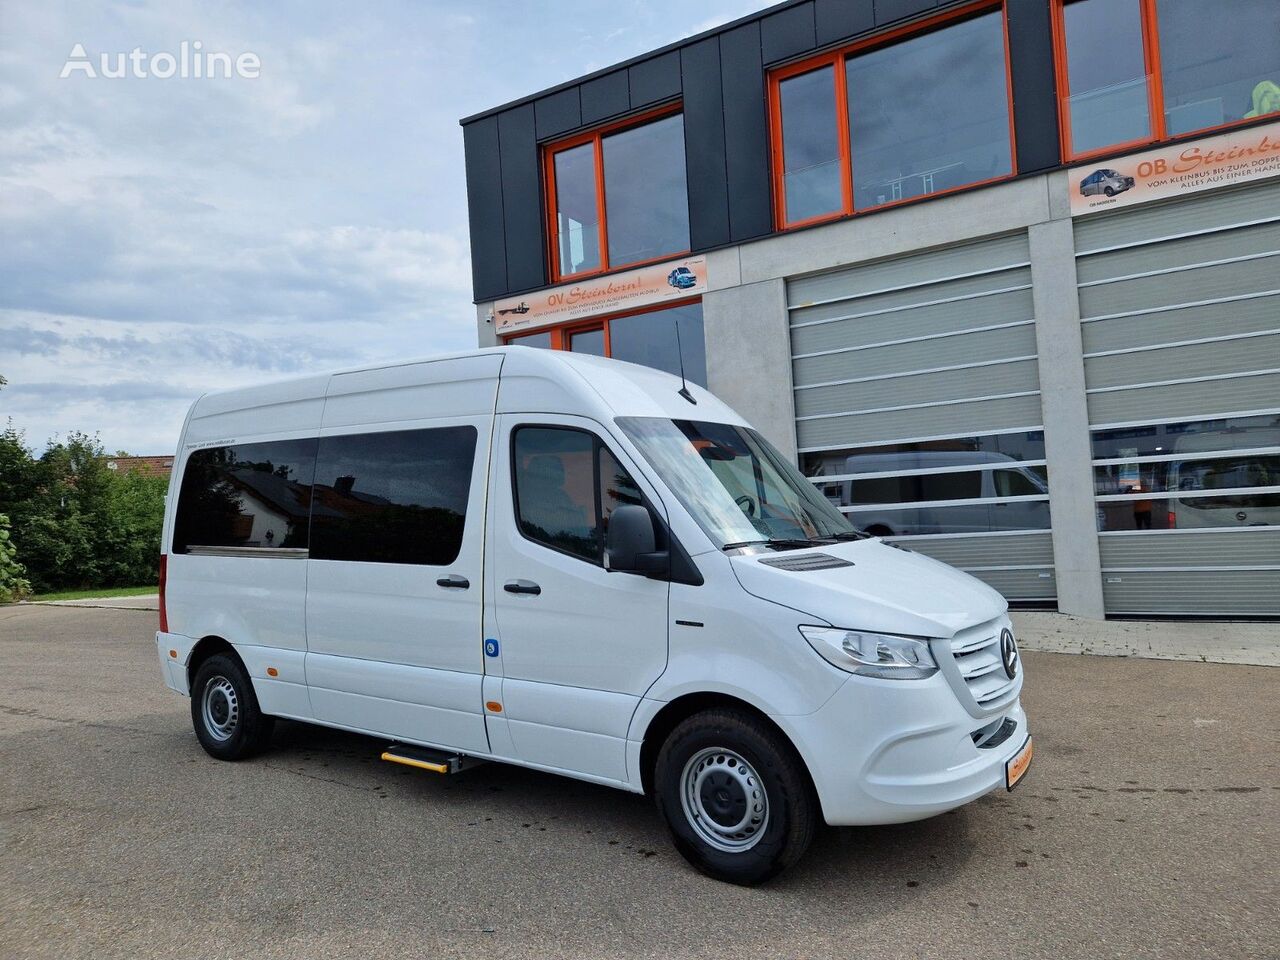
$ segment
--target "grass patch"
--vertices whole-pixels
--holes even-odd
[[[159,588],[155,585],[142,586],[104,588],[58,591],[33,595],[30,599],[34,601],[42,601],[88,599],[149,595],[157,593]]]

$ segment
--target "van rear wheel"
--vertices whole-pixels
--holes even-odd
[[[218,759],[232,761],[244,759],[258,753],[267,746],[274,726],[274,718],[262,714],[249,677],[238,660],[224,653],[209,657],[197,670],[191,689],[191,708],[193,724],[198,740],[206,752]]]
[[[655,773],[655,797],[679,852],[698,870],[716,879],[743,885],[761,884],[796,862],[808,847],[817,828],[817,804],[806,772],[795,750],[773,727],[744,711],[714,709],[698,713],[678,724],[659,752]]]

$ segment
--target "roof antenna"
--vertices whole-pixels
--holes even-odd
[[[698,403],[688,389],[684,368],[682,344],[678,320],[677,316],[672,318],[677,340],[677,345],[682,386],[678,393],[682,397],[695,406]]]

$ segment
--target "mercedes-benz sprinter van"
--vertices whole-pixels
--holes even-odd
[[[1005,600],[981,582],[939,562],[860,533],[765,439],[715,396],[665,373],[619,361],[511,346],[203,395],[188,413],[175,463],[164,524],[158,653],[167,685],[189,697],[198,741],[216,759],[240,760],[265,747],[277,716],[354,731],[389,741],[383,758],[447,774],[484,760],[504,761],[654,796],[682,855],[711,876],[739,883],[759,883],[797,860],[821,820],[837,825],[904,822],[930,817],[1016,783],[1030,764],[1031,742],[1019,699],[1023,678]]]

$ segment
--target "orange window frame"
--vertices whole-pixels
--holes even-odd
[[[834,220],[865,212],[877,211],[1009,180],[1016,176],[1018,167],[1014,117],[1007,6],[1004,1],[981,0],[975,3],[936,15],[770,71],[767,91],[770,132],[770,159],[775,229],[789,230]],[[885,203],[861,210],[854,208],[853,183],[846,62],[850,55],[922,34],[952,21],[996,10],[1001,10],[1005,58],[1005,83],[1008,111],[1011,172],[1005,175]],[[784,80],[828,66],[832,67],[835,87],[837,135],[841,173],[842,208],[838,210],[797,221],[788,221],[786,215],[784,152],[780,86]]]
[[[546,223],[549,251],[548,262],[553,283],[605,274],[617,270],[641,266],[688,254],[689,248],[638,261],[616,264],[610,263],[608,250],[607,208],[605,191],[603,150],[602,141],[605,136],[661,119],[682,113],[682,103],[676,102],[545,145],[542,149]],[[597,226],[601,265],[596,268],[566,274],[561,271],[555,169],[555,154],[586,144],[592,143],[598,222]]]
[[[1147,74],[1151,136],[1076,154],[1072,146],[1069,107],[1070,94],[1064,7],[1072,0],[1052,0],[1052,26],[1056,81],[1059,103],[1059,130],[1062,155],[1065,162],[1074,162],[1123,152],[1150,144],[1167,142],[1172,139],[1167,132],[1163,83],[1163,65],[1159,33],[1158,0],[1139,0],[1144,51],[1144,64]],[[1258,118],[1242,118],[1188,132],[1175,138],[1199,137],[1255,123]]]
[[[518,341],[523,337],[550,333],[551,349],[569,351],[572,335],[603,328],[605,356],[612,358],[611,322],[617,320],[643,314],[663,311],[702,302],[702,296],[695,296],[690,298],[662,302],[615,313],[602,317],[566,323],[557,326],[519,333],[503,338],[503,345],[510,345]]]

